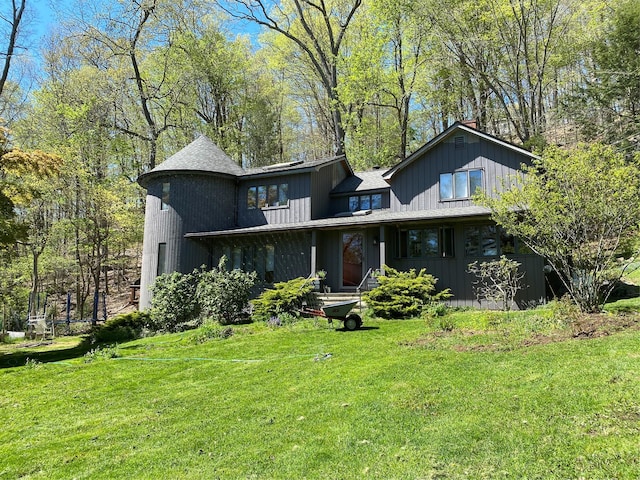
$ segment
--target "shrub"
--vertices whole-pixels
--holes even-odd
[[[155,326],[162,330],[171,331],[180,331],[183,324],[199,318],[200,306],[197,300],[196,291],[201,271],[195,270],[190,274],[184,274],[175,272],[157,277],[151,288],[152,292],[152,306],[151,313]]]
[[[385,266],[385,274],[377,276],[379,286],[363,294],[364,300],[376,316],[388,319],[400,319],[420,316],[424,308],[440,301],[451,297],[450,289],[446,289],[434,294],[437,279],[423,269],[417,272],[414,268],[407,272],[402,272],[389,267]]]
[[[92,335],[96,342],[118,342],[132,340],[141,337],[146,330],[153,330],[151,315],[147,312],[142,312],[137,311],[129,313],[117,315],[108,320],[105,324],[97,328]]]
[[[476,276],[477,280],[474,283],[474,289],[479,303],[484,299],[497,304],[501,304],[504,311],[510,311],[514,302],[516,294],[523,288],[522,281],[525,274],[519,271],[520,263],[503,255],[499,259],[486,262],[480,262],[476,261],[468,265],[468,272]]]
[[[430,324],[434,329],[449,332],[453,331],[455,329],[456,325],[455,321],[452,316],[443,316],[439,317],[431,317]]]
[[[84,359],[85,363],[90,363],[97,360],[106,360],[116,358],[120,356],[117,343],[113,345],[107,345],[99,346],[91,350],[84,355]]]
[[[197,298],[202,314],[207,317],[211,317],[223,325],[239,323],[248,317],[247,312],[251,290],[255,285],[257,277],[256,272],[246,272],[236,269],[229,271],[225,270],[226,257],[223,256],[217,268],[208,271],[204,271],[200,274],[197,289]]]
[[[577,321],[580,317],[580,309],[577,304],[573,301],[569,295],[564,295],[564,296],[551,302],[550,303],[553,318],[562,324],[567,325]]]
[[[316,306],[319,302],[317,294],[313,290],[313,284],[305,278],[300,277],[286,282],[275,283],[273,289],[266,290],[257,298],[252,301],[254,318],[267,322],[273,317],[278,318],[284,313],[298,317],[304,302],[311,306]]]
[[[233,327],[228,326],[224,326],[219,323],[212,321],[206,321],[197,331],[194,337],[195,343],[203,343],[210,340],[219,339],[226,339],[231,337],[234,333]]]
[[[435,318],[445,316],[449,313],[450,307],[443,302],[434,302],[424,309],[424,313],[427,317],[431,318]]]

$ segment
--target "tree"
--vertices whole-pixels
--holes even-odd
[[[524,173],[516,177],[514,184],[495,198],[485,194],[477,200],[491,209],[493,219],[509,233],[520,238],[534,252],[544,257],[557,274],[571,297],[583,312],[598,312],[633,259],[619,260],[619,249],[628,238],[638,234],[640,223],[640,155],[630,161],[607,145],[594,144],[580,146],[572,150],[565,150],[555,147],[548,148],[541,157],[530,166],[524,167]]]
[[[563,68],[571,63],[573,51],[571,42],[582,33],[582,23],[576,18],[581,2],[567,2],[563,0],[482,0],[478,2],[466,2],[462,0],[431,0],[430,9],[432,19],[443,39],[445,47],[457,65],[454,74],[463,76],[461,84],[468,92],[479,128],[488,130],[505,129],[500,125],[506,123],[524,145],[537,139],[544,133],[549,112],[555,107],[554,97],[558,77]],[[441,15],[445,10],[451,15]]]
[[[503,255],[499,259],[485,262],[480,262],[476,261],[468,265],[468,272],[474,275],[477,279],[474,283],[474,289],[479,302],[484,299],[497,304],[501,304],[504,311],[509,312],[512,308],[517,292],[522,289],[522,280],[524,277],[524,273],[519,271],[520,263]]]
[[[261,25],[291,40],[311,63],[329,102],[333,131],[334,155],[344,154],[345,131],[342,119],[342,107],[337,91],[340,83],[337,62],[341,52],[345,36],[356,13],[362,4],[362,0],[319,0],[286,0],[273,4],[266,0],[233,0],[229,2],[219,2],[220,7],[234,17]]]
[[[185,79],[185,103],[194,114],[194,128],[208,135],[221,148],[241,165],[248,167],[255,167],[269,164],[279,160],[275,113],[270,106],[267,86],[272,81],[266,79],[264,66],[253,52],[247,38],[241,37],[229,41],[223,29],[215,22],[206,18],[183,24],[174,39],[173,64],[180,65],[181,74]]]
[[[608,16],[610,20],[605,23],[604,31],[592,42],[590,56],[591,61],[586,65],[583,78],[568,103],[570,113],[577,121],[587,138],[602,141],[619,143],[620,147],[640,151],[639,133],[640,129],[640,37],[637,30],[640,23],[640,5],[637,1],[622,0]]]
[[[0,97],[2,96],[6,83],[9,77],[11,62],[14,56],[24,11],[26,6],[26,0],[11,0],[11,9],[8,16],[4,12],[0,13],[0,20],[8,26],[7,42],[5,50],[0,55],[4,59],[1,73],[0,74]],[[4,27],[0,32],[4,33]]]
[[[80,30],[78,48],[87,64],[108,74],[103,77],[109,80],[111,92],[118,94],[113,99],[113,119],[110,125],[120,132],[146,143],[148,150],[147,167],[152,170],[156,165],[160,138],[164,132],[178,126],[175,118],[180,110],[181,96],[184,85],[178,81],[179,76],[171,63],[171,36],[174,26],[170,24],[174,12],[188,7],[182,4],[177,5],[161,0],[142,1],[131,0],[123,2],[115,2],[105,9],[103,4],[94,5],[86,1],[83,15],[93,10],[93,18],[88,22],[78,18],[76,28]],[[170,25],[164,25],[161,21],[166,21]]]

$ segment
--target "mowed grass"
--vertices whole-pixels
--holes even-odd
[[[196,343],[194,332],[146,338],[86,356],[65,354],[65,350],[84,351],[67,340],[62,350],[39,357],[38,351],[5,347],[0,365],[20,364],[29,355],[27,365],[0,369],[0,478],[46,479],[123,478],[158,479],[294,479],[541,478],[632,479],[640,477],[640,334],[637,317],[627,316],[622,327],[585,337],[558,327],[547,313],[495,314],[464,312],[450,315],[447,322],[367,320],[363,330],[348,332],[329,328],[324,321],[307,320],[293,326],[271,329],[259,324],[237,327],[232,338]]]

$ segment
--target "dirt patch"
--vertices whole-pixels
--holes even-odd
[[[636,329],[640,328],[640,315],[622,315],[592,314],[582,316],[571,325],[574,338],[595,338],[605,336],[629,329]]]
[[[525,338],[507,330],[457,330],[432,332],[414,341],[403,343],[407,346],[427,348],[437,348],[438,343],[441,349],[445,342],[449,344],[449,348],[459,352],[502,351],[568,341],[603,337],[626,330],[640,330],[640,315],[583,314],[565,328],[548,333],[531,333]],[[469,338],[486,336],[487,343],[471,343]]]

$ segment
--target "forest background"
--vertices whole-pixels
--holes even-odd
[[[628,155],[640,151],[640,3],[633,0],[191,0],[77,0],[60,9],[50,31],[40,37],[34,29],[38,11],[36,0],[9,0],[0,5],[0,293],[4,326],[18,325],[47,296],[54,317],[70,291],[75,319],[91,316],[94,291],[107,295],[113,308],[121,308],[131,283],[139,277],[145,194],[135,179],[204,133],[245,168],[280,162],[322,158],[345,153],[356,170],[391,166],[457,120],[473,119],[481,130],[539,152],[548,145],[605,142]]]

